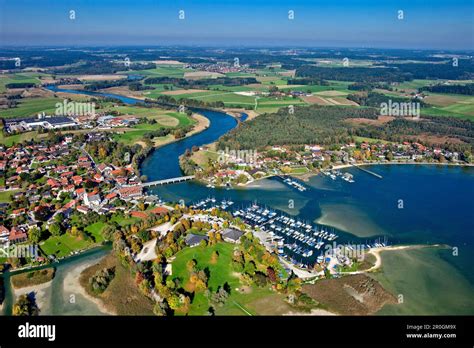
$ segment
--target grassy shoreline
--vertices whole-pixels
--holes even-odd
[[[14,289],[19,289],[27,287],[34,286],[49,282],[54,278],[55,272],[55,267],[51,268],[47,268],[42,270],[27,272],[11,276],[11,283]]]

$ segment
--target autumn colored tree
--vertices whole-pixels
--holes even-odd
[[[211,255],[211,257],[210,261],[212,264],[216,264],[218,260],[219,256],[219,255],[218,251],[214,250]]]
[[[18,299],[14,305],[13,304],[12,313],[15,316],[37,316],[39,313],[39,309],[33,298],[30,297],[26,295],[20,295]]]
[[[278,281],[277,276],[275,270],[271,267],[267,267],[267,275],[270,282],[274,283]]]

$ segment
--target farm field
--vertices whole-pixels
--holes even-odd
[[[59,102],[62,103],[63,99],[51,97],[46,98],[26,98],[21,100],[16,108],[4,109],[0,111],[0,117],[9,118],[13,118],[34,116],[40,112],[44,112],[47,114],[54,114],[55,110],[55,104]]]
[[[447,83],[458,84],[462,85],[474,82],[474,80],[445,80],[439,79],[441,80],[423,79],[415,79],[411,81],[406,81],[394,86],[394,88],[406,90],[416,90],[419,88],[431,85],[440,84],[447,82]]]
[[[2,93],[6,91],[7,90],[6,85],[12,83],[33,83],[37,84],[41,83],[41,80],[37,77],[41,76],[45,76],[44,74],[32,73],[22,73],[20,74],[0,75],[0,93]]]
[[[22,142],[34,139],[39,139],[44,138],[48,136],[47,133],[42,134],[38,134],[38,132],[34,131],[30,131],[32,132],[27,132],[13,135],[5,136],[3,132],[0,132],[0,144],[6,145],[7,146],[11,146],[14,144],[22,143]]]
[[[443,108],[437,107],[423,108],[419,111],[421,111],[421,115],[438,116],[449,116],[458,118],[466,120],[474,121],[474,118],[472,105],[464,109],[458,107],[454,105],[453,106],[441,107]],[[456,112],[457,111],[462,111],[462,113]],[[455,111],[451,111],[454,109]]]
[[[422,108],[421,111],[422,115],[447,116],[451,116],[465,119],[474,120],[474,97],[465,95],[453,94],[443,94],[429,93],[424,99],[425,102],[433,106],[429,108]]]
[[[119,141],[129,144],[133,144],[143,139],[143,136],[147,133],[157,130],[163,127],[184,127],[195,124],[197,122],[185,114],[182,114],[178,112],[169,112],[164,113],[161,112],[147,118],[154,119],[158,122],[154,124],[146,123],[140,123],[124,131],[120,134],[114,134],[114,138]],[[168,140],[174,136],[168,135],[166,136],[160,137],[153,139],[159,141]]]
[[[127,74],[132,75],[140,75],[148,77],[174,77],[183,78],[185,73],[193,70],[181,68],[180,66],[158,66],[157,68],[153,69],[138,70],[134,70],[126,72]]]

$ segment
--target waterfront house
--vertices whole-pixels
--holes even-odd
[[[222,236],[224,240],[224,241],[234,243],[239,243],[240,239],[244,233],[242,231],[235,229],[231,228],[227,228],[222,232]]]

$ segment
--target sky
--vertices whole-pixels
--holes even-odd
[[[223,46],[295,46],[334,47],[364,47],[430,49],[474,49],[474,0],[307,0],[303,1],[259,0],[57,0],[0,0],[0,45],[64,45],[71,46],[104,45],[164,45],[169,44]],[[289,20],[289,11],[293,11],[295,17]],[[74,11],[75,18],[71,19],[70,11]]]

